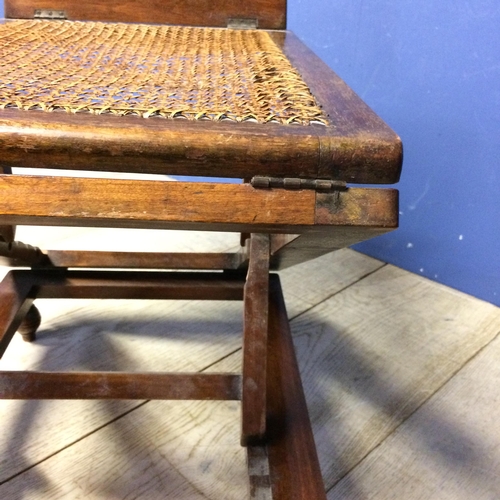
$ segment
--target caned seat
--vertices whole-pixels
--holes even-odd
[[[244,300],[243,372],[239,374],[76,373],[0,372],[0,394],[3,398],[232,399],[242,400],[242,444],[248,447],[249,461],[269,460],[269,472],[264,481],[250,475],[252,498],[267,494],[276,499],[313,499],[325,498],[278,278],[268,271],[282,269],[396,228],[398,217],[397,190],[356,188],[354,184],[385,184],[397,182],[401,166],[401,145],[398,137],[332,71],[285,28],[285,1],[197,2],[149,2],[112,0],[79,4],[73,0],[53,0],[40,9],[34,0],[11,0],[5,3],[8,18],[0,26],[0,146],[4,173],[0,177],[0,255],[13,269],[0,285],[0,345],[2,354],[17,329],[27,341],[33,341],[41,319],[33,302],[36,298],[193,298]],[[15,224],[229,231],[241,233],[241,250],[235,253],[196,253],[188,254],[64,251],[43,250],[15,240]],[[46,175],[46,169],[53,169],[235,178],[241,183],[169,182]],[[225,272],[172,273],[172,269]],[[41,170],[39,175],[22,174],[25,167]]]

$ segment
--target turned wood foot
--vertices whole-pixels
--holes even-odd
[[[29,342],[33,342],[36,338],[36,332],[41,323],[41,316],[39,311],[36,306],[32,305],[22,322],[18,329],[18,333],[22,335],[24,341]]]

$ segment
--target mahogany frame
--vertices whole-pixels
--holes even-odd
[[[229,399],[242,401],[241,442],[248,450],[250,498],[272,498],[276,500],[326,500],[320,469],[278,276],[268,271],[282,269],[391,230],[398,226],[398,194],[396,190],[345,187],[342,183],[387,184],[399,181],[403,151],[399,137],[329,68],[290,32],[282,31],[286,23],[286,0],[149,0],[90,0],[84,3],[73,0],[5,0],[7,18],[32,18],[35,9],[62,10],[68,19],[179,24],[226,28],[231,18],[246,19],[264,29],[294,65],[329,118],[330,124],[293,125],[169,120],[101,115],[29,112],[12,109],[0,109],[0,145],[2,156],[0,174],[0,263],[32,269],[12,269],[0,284],[0,356],[18,330],[26,341],[34,341],[42,318],[33,302],[38,298],[82,298],[243,300],[244,307],[242,374],[79,372],[0,372],[0,398],[61,399]],[[46,251],[14,241],[15,224],[225,231],[242,233],[242,248],[235,253],[190,253]],[[255,176],[286,178],[327,179],[337,181],[329,192],[311,189],[258,188],[248,184],[215,184],[86,178],[10,175],[10,167],[41,168],[238,178],[248,180]],[[171,269],[197,270],[175,274]]]

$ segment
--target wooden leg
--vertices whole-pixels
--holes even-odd
[[[30,309],[21,323],[18,329],[18,333],[22,335],[23,340],[27,342],[33,342],[36,338],[36,332],[41,323],[41,317],[40,313],[38,309],[35,305],[31,305]]]
[[[246,448],[247,452],[247,459],[249,483],[249,496],[251,500],[273,500],[272,491],[272,487],[269,474],[269,463],[266,445],[260,446],[249,446]]]
[[[278,276],[273,275],[271,283],[269,318],[269,359],[267,379],[268,431],[267,451],[269,460],[269,473],[273,500],[326,500],[326,496],[304,394],[283,298]]]
[[[14,241],[15,237],[16,226],[10,225],[0,225],[0,241],[3,241],[9,243]]]
[[[0,357],[3,355],[10,341],[24,318],[28,312],[33,302],[32,291],[34,283],[29,274],[25,273],[11,272],[8,273],[0,284]]]
[[[248,273],[244,293],[244,324],[243,347],[242,396],[242,432],[241,443],[245,446],[258,443],[264,439],[266,427],[266,385],[267,351],[268,309],[269,281],[269,236],[264,234],[252,234],[250,240],[250,256]]]
[[[13,242],[15,238],[16,226],[12,225],[0,225],[0,240],[8,243]],[[0,167],[0,173],[7,174],[12,174],[11,168],[7,167]]]

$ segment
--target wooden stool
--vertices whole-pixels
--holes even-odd
[[[1,25],[3,72],[0,93],[0,140],[3,173],[0,180],[0,256],[13,268],[0,285],[0,354],[5,351],[16,330],[28,341],[34,341],[41,319],[33,301],[38,298],[125,298],[244,300],[243,365],[242,374],[79,372],[0,372],[0,396],[5,399],[179,399],[242,400],[241,443],[248,448],[251,498],[326,499],[278,276],[269,271],[283,269],[396,228],[398,220],[397,190],[347,187],[347,183],[396,183],[401,169],[401,145],[397,136],[325,65],[285,28],[286,0],[264,0],[199,2],[199,9],[180,2],[108,0],[97,5],[73,0],[49,0],[41,10],[35,0],[6,0],[6,14],[11,20]],[[235,253],[189,253],[46,251],[15,241],[15,224],[226,231],[241,233],[241,250]],[[22,167],[239,178],[245,183],[197,183],[13,174],[11,167]]]

